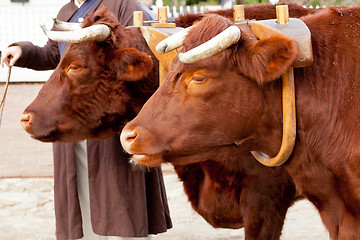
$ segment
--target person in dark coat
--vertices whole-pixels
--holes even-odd
[[[137,169],[129,163],[129,158],[124,152],[119,141],[119,136],[115,135],[104,140],[87,140],[76,144],[54,143],[54,183],[56,230],[56,236],[58,240],[79,239],[126,239],[137,238],[148,239],[149,234],[156,234],[165,232],[172,227],[161,168],[155,168],[148,170]],[[7,64],[39,70],[55,69],[61,58],[59,43],[49,40],[45,46],[41,47],[35,45],[30,42],[20,42],[14,43],[4,50],[1,59],[1,65]],[[122,25],[127,26],[132,25],[134,11],[142,10],[134,0],[94,0],[98,1],[87,13],[93,13],[103,5],[116,15]],[[62,7],[58,14],[57,19],[68,22],[74,14],[85,1],[81,0],[72,0]],[[65,45],[63,53],[69,46]],[[147,20],[146,13],[143,20]],[[10,62],[9,56],[13,57]]]

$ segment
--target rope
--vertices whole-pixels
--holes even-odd
[[[2,99],[0,103],[0,127],[1,125],[2,117],[5,104],[5,100],[9,84],[10,79],[11,71],[12,66],[9,66],[8,72],[7,81],[5,85],[5,88],[4,93]]]

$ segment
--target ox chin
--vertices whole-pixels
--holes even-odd
[[[131,161],[137,164],[146,165],[144,166],[150,167],[154,167],[159,166],[163,163],[165,163],[165,162],[161,154],[151,155],[137,155],[135,154],[131,156]]]
[[[57,141],[56,132],[57,131],[53,131],[48,134],[44,135],[38,135],[30,134],[32,138],[33,138],[42,142],[53,142]]]
[[[53,142],[57,140],[58,130],[55,128],[44,128],[34,127],[34,125],[25,120],[22,119],[20,123],[24,130],[33,138],[42,142]]]
[[[169,152],[162,152],[155,154],[150,155],[142,154],[132,154],[130,160],[131,162],[149,167],[154,167],[159,166],[163,163],[171,163],[177,165],[185,165],[205,161],[211,159],[215,161],[225,159],[230,159],[236,156],[240,153],[239,147],[235,144],[231,144],[227,145],[217,146],[211,148],[207,148],[206,150],[194,152],[190,152],[178,154],[175,153],[169,154]]]

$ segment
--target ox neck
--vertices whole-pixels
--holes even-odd
[[[264,88],[263,97],[264,107],[261,114],[262,115],[261,120],[258,124],[253,146],[257,146],[258,149],[251,149],[251,151],[258,151],[264,153],[269,156],[272,157],[276,156],[280,148],[282,140],[283,130],[282,107],[282,99],[281,82],[280,78],[279,81],[273,83],[273,86]]]

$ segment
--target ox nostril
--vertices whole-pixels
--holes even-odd
[[[29,128],[31,121],[31,114],[29,113],[25,113],[21,116],[20,123],[21,125],[25,130]]]
[[[136,137],[137,135],[138,134],[134,131],[130,133],[131,134],[127,136],[126,141],[132,142]]]
[[[120,140],[122,145],[127,152],[131,153],[130,150],[130,146],[134,141],[138,135],[137,131],[136,130],[132,130],[128,129],[125,127],[122,132],[120,136]]]
[[[129,143],[133,142],[137,136],[137,132],[134,130],[130,132],[125,132],[124,137],[125,141]]]

